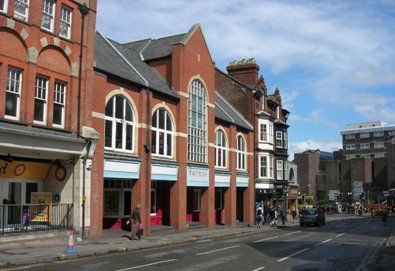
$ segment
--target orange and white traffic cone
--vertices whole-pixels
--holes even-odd
[[[67,246],[66,253],[69,254],[75,254],[76,252],[74,248],[74,231],[72,230],[70,230],[69,235]]]

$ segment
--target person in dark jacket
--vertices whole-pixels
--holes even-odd
[[[131,224],[131,238],[133,241],[135,235],[136,237],[137,235],[138,239],[141,239],[141,218],[140,211],[141,205],[139,204],[138,203],[136,207],[133,211],[128,221],[127,220],[127,225]]]

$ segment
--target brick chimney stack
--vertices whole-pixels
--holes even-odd
[[[235,61],[229,63],[229,64],[226,69],[227,69],[228,74],[243,83],[248,85],[255,84],[257,83],[258,79],[259,66],[257,64],[254,58],[250,58],[252,59],[243,59],[240,61],[235,60]]]

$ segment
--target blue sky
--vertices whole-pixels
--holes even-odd
[[[152,0],[148,1],[142,0],[98,0],[98,10],[97,27],[99,31],[121,43],[150,37],[155,38],[186,32],[195,23],[200,23],[212,55],[218,67],[224,70],[230,61],[254,57],[260,66],[260,72],[264,77],[270,93],[277,87],[281,90],[284,106],[291,111],[289,137],[292,152],[304,151],[307,147],[330,151],[341,147],[340,131],[347,123],[380,120],[391,124],[395,124],[395,1],[387,0],[310,1],[306,0],[293,1],[233,0]]]

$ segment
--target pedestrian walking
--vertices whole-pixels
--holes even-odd
[[[286,215],[286,211],[281,207],[283,206],[279,205],[279,214],[282,221],[282,225],[285,225]]]
[[[136,237],[137,235],[138,239],[141,239],[141,218],[140,211],[141,205],[139,204],[138,203],[136,207],[133,211],[128,221],[127,220],[127,225],[131,224],[131,238],[133,241],[135,235]]]
[[[270,207],[269,213],[270,219],[270,226],[276,226],[275,214],[275,210],[272,204]]]
[[[268,226],[269,224],[270,226],[270,207],[268,201],[264,206],[264,219]]]
[[[256,220],[259,228],[263,225],[264,221],[263,214],[263,209],[261,205],[259,205],[256,212]]]

